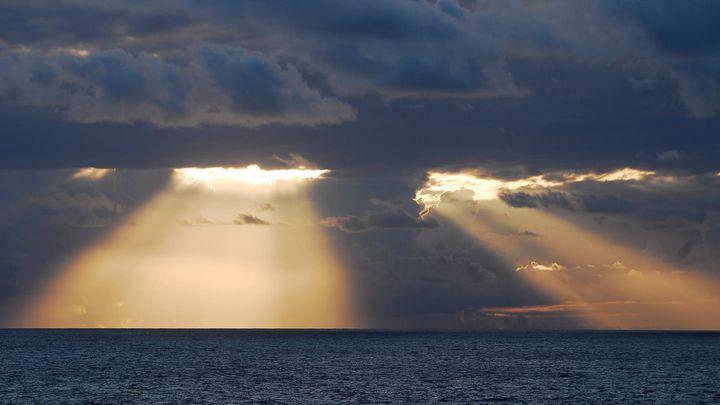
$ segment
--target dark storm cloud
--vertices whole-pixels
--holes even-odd
[[[352,37],[368,37],[388,40],[397,39],[407,39],[454,40],[460,36],[460,29],[451,18],[440,13],[438,8],[424,2],[405,2],[374,0],[364,2],[317,0],[300,3],[292,1],[281,0],[255,4],[256,10],[263,10],[269,18],[279,18],[287,21],[304,31],[310,31],[319,33]]]
[[[273,53],[292,55],[292,44],[298,43],[312,49],[322,49],[329,45],[355,46],[381,60],[389,61],[387,53],[399,54],[400,58],[426,56],[463,61],[458,53],[476,56],[491,64],[506,57],[527,57],[539,52],[590,63],[613,61],[627,49],[646,45],[635,34],[636,27],[650,33],[650,38],[660,45],[659,53],[649,53],[647,57],[663,59],[662,51],[714,52],[716,40],[713,20],[718,8],[710,2],[699,0],[680,6],[670,0],[651,5],[642,2],[592,1],[565,1],[541,2],[506,1],[459,2],[451,1],[368,1],[364,2],[313,0],[300,3],[289,1],[203,2],[167,2],[160,0],[146,3],[128,2],[96,3],[33,1],[4,2],[2,40],[12,46],[89,46],[96,49],[119,47],[134,51],[169,51],[180,44],[203,41],[229,45],[242,42],[254,49],[263,48]]]
[[[266,163],[276,154],[299,153],[316,163],[332,168],[394,166],[413,172],[450,164],[522,167],[529,172],[558,168],[640,166],[699,171],[716,169],[718,119],[699,121],[686,118],[688,107],[696,116],[713,117],[718,101],[713,94],[712,49],[690,55],[679,63],[669,49],[649,46],[642,32],[655,11],[633,3],[560,1],[548,2],[486,1],[477,3],[408,1],[317,1],[299,3],[286,1],[144,3],[6,2],[1,14],[8,23],[0,33],[11,68],[3,69],[6,115],[1,117],[11,144],[2,158],[3,166],[32,166],[33,157],[49,166],[87,165],[91,155],[95,166],[143,166]],[[83,122],[150,123],[161,126],[206,126],[195,130],[180,131],[151,127],[119,126],[77,127],[56,125],[57,115],[21,118],[16,109],[29,107]],[[60,142],[68,149],[48,157],[40,144]],[[674,160],[655,158],[674,149],[694,158]],[[212,128],[207,125],[266,125],[258,130]],[[692,16],[662,23],[682,32]],[[120,138],[125,145],[112,152],[103,146]],[[288,128],[287,125],[345,124],[318,128]],[[58,53],[78,67],[56,66]],[[67,55],[78,48],[90,52],[86,58]],[[638,51],[643,56],[627,61],[624,55]],[[50,139],[40,139],[47,132],[42,125],[54,128]],[[689,15],[703,9],[694,5]]]
[[[11,45],[26,44],[35,44],[48,41],[57,44],[79,41],[94,41],[104,38],[116,38],[117,34],[114,29],[121,20],[127,17],[128,13],[118,9],[98,7],[85,3],[77,2],[21,1],[9,1],[3,3],[0,13],[0,30],[3,42]],[[99,25],[100,20],[105,23]]]
[[[274,1],[218,2],[211,3],[191,1],[183,2],[170,2],[158,1],[141,4],[134,2],[96,3],[32,1],[7,1],[3,9],[6,24],[5,39],[11,43],[30,43],[44,41],[67,41],[72,40],[90,42],[113,36],[118,39],[126,35],[143,35],[177,31],[182,28],[197,26],[210,19],[221,25],[223,29],[231,28],[224,25],[234,20],[246,22],[255,18],[275,23],[279,29],[353,37],[365,37],[389,39],[421,38],[451,40],[458,38],[459,30],[450,16],[458,17],[461,10],[457,4],[442,2],[437,8],[423,2],[406,2],[373,0],[361,3],[346,1],[316,0],[299,3],[293,1],[279,0]],[[106,21],[95,29],[89,29],[86,24],[94,21]],[[210,35],[214,27],[205,27],[197,35]],[[64,38],[52,38],[53,33],[68,33]]]
[[[131,36],[139,36],[141,37],[154,34],[161,33],[173,32],[193,25],[193,19],[189,10],[171,9],[166,8],[162,9],[152,8],[146,12],[133,14],[128,20],[126,31]]]
[[[46,53],[6,52],[0,55],[0,95],[5,102],[63,111],[69,120],[83,122],[117,122],[124,123],[147,122],[162,126],[194,126],[204,123],[251,126],[276,122],[303,124],[337,123],[354,118],[354,109],[337,99],[324,97],[315,90],[310,89],[292,66],[282,67],[262,54],[237,48],[202,45],[188,50],[189,62],[184,66],[168,63],[153,55],[142,53],[136,56],[120,49],[116,49],[84,55],[75,50]]]
[[[720,49],[720,31],[717,21],[720,16],[720,5],[714,1],[694,0],[681,3],[665,0],[654,2],[610,2],[612,13],[636,23],[640,30],[646,34],[653,46],[666,56],[665,61],[678,77],[680,86],[679,91],[692,115],[700,117],[708,117],[716,115],[719,111],[720,95],[720,86],[718,60],[718,53]]]
[[[717,2],[704,0],[691,0],[680,2],[669,0],[659,0],[651,2],[635,1],[623,2],[617,1],[614,5],[614,11],[628,15],[637,21],[642,28],[653,40],[660,47],[665,51],[682,55],[691,55],[713,53],[720,51],[720,28],[717,23],[720,18],[720,6]]]
[[[320,0],[300,3],[286,1],[170,4],[161,11],[151,5],[87,4],[83,13],[73,17],[78,23],[82,20],[106,22],[103,32],[82,34],[77,33],[56,39],[47,33],[35,33],[34,24],[54,26],[64,32],[66,21],[61,16],[73,13],[77,5],[54,4],[59,22],[53,19],[52,14],[40,13],[40,21],[23,18],[43,7],[37,3],[10,3],[5,10],[9,20],[15,18],[13,33],[26,31],[27,42],[19,35],[6,34],[3,39],[13,46],[67,47],[88,47],[92,50],[107,48],[109,43],[137,54],[144,51],[184,60],[188,58],[181,49],[188,45],[206,42],[230,45],[242,40],[248,47],[277,55],[283,59],[302,63],[328,77],[337,91],[350,94],[377,90],[389,94],[429,94],[458,95],[488,92],[507,94],[516,92],[510,79],[502,71],[502,61],[491,44],[477,42],[475,34],[458,24],[457,14],[461,7],[446,1],[436,5],[425,2],[403,1],[338,2]],[[307,52],[327,55],[323,60],[313,60],[306,57]],[[362,60],[374,67],[370,70],[354,67],[355,63]],[[278,47],[278,40],[287,43],[288,47]]]

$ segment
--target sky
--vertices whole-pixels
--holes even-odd
[[[347,1],[123,1],[111,2],[10,0],[0,8],[0,326],[57,327],[319,327],[411,329],[720,329],[720,24],[720,4],[712,1],[529,0]]]

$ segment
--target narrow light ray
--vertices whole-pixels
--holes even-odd
[[[307,194],[305,180],[318,178],[319,174],[288,178],[288,173],[260,173],[257,180],[247,181],[246,172],[239,177],[217,176],[213,169],[208,176],[196,171],[191,172],[204,184],[185,183],[186,171],[179,171],[175,182],[136,212],[107,239],[67,263],[58,279],[50,285],[46,294],[25,314],[23,326],[36,327],[315,327],[355,327],[351,290],[347,283],[344,267],[322,232]],[[253,223],[237,221],[238,214],[256,219]],[[262,205],[272,205],[275,210],[259,210]],[[204,186],[211,181],[212,190]]]

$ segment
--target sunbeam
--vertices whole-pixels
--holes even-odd
[[[477,200],[468,192],[469,199],[455,199],[451,196],[439,197],[430,211],[447,219],[488,248],[502,255],[524,279],[551,297],[558,305],[511,308],[485,308],[480,310],[490,316],[558,317],[562,316],[579,318],[587,327],[619,329],[715,329],[720,327],[720,285],[696,273],[676,267],[637,249],[616,243],[549,212],[539,209],[509,207],[500,200],[484,194]]]
[[[109,237],[69,261],[39,301],[24,316],[23,327],[241,327],[246,328],[311,327],[355,327],[352,293],[347,283],[344,267],[320,227],[307,192],[309,182],[322,176],[328,171],[303,169],[274,171],[252,166],[246,168],[178,169],[173,182],[135,213]]]

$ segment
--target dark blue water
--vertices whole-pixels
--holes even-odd
[[[720,403],[720,333],[629,333],[573,332],[423,333],[201,330],[4,330],[0,331],[0,401],[4,403],[132,402],[149,403],[264,402],[361,403],[396,402],[580,403]]]

